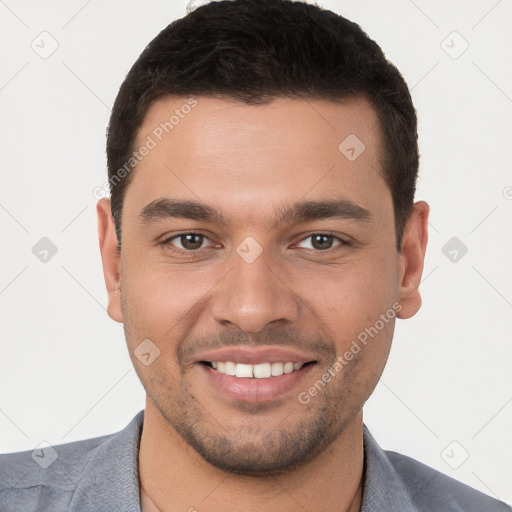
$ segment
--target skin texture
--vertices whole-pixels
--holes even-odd
[[[266,105],[251,106],[231,100],[197,96],[197,104],[138,164],[126,193],[122,216],[122,250],[119,254],[108,198],[98,201],[99,237],[111,319],[124,324],[129,353],[147,395],[139,462],[141,485],[161,510],[189,510],[285,511],[305,507],[312,510],[360,510],[363,466],[362,408],[382,373],[391,345],[395,319],[391,320],[305,405],[298,400],[299,393],[308,390],[379,316],[398,304],[400,318],[410,318],[421,306],[419,287],[427,240],[428,205],[418,201],[405,229],[402,251],[397,254],[392,198],[381,172],[379,123],[373,107],[362,98],[336,103],[321,100],[277,99]],[[255,403],[228,398],[210,383],[197,358],[203,350],[228,346],[297,348],[315,361],[296,385],[272,400]],[[336,218],[278,223],[275,218],[295,202],[346,199],[370,212],[367,219]],[[171,217],[144,222],[139,213],[147,204],[164,197],[201,202],[222,213],[224,223]],[[152,104],[139,134],[140,145],[176,110],[188,102],[188,98],[166,97]],[[365,151],[352,162],[337,147],[351,133],[365,143]],[[148,367],[141,363],[133,351],[147,338],[159,348],[160,354]],[[250,235],[263,251],[252,263],[245,261],[235,249]],[[180,237],[164,242],[186,230],[206,236],[196,253]],[[313,246],[311,234],[332,234],[332,248]]]

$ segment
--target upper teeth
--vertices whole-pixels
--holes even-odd
[[[247,378],[268,378],[272,376],[278,376],[290,373],[301,368],[304,363],[297,363],[289,362],[283,363],[279,362],[275,363],[263,363],[254,365],[250,364],[245,364],[230,362],[220,362],[211,362],[212,367],[221,373],[233,376]]]

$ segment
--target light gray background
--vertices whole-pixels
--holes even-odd
[[[105,310],[107,301],[98,248],[93,190],[106,182],[105,131],[111,106],[126,72],[147,43],[167,24],[185,13],[186,1],[29,1],[0,0],[0,119],[1,163],[0,212],[1,234],[0,301],[1,329],[0,385],[0,453],[34,448],[43,440],[56,444],[110,433],[122,429],[144,405],[144,393],[134,371],[125,346],[122,327],[109,319]],[[398,322],[393,350],[380,384],[365,409],[365,421],[383,447],[405,453],[491,495],[512,503],[512,397],[511,356],[512,262],[511,227],[512,196],[511,151],[512,76],[510,63],[512,4],[511,0],[451,1],[402,0],[386,1],[326,0],[317,3],[341,13],[360,24],[404,73],[419,114],[421,173],[417,198],[427,200],[432,207],[430,240],[422,289],[425,304],[416,318]],[[40,238],[47,237],[59,248],[57,254],[44,264],[31,251]],[[469,251],[452,262],[441,250],[453,236],[465,244]],[[59,47],[48,57],[53,44]]]

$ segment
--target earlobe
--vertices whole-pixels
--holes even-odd
[[[120,252],[117,245],[117,240],[114,221],[112,216],[110,199],[104,198],[99,200],[96,207],[98,219],[98,228],[99,242],[105,283],[108,294],[108,304],[107,311],[110,317],[117,322],[123,322],[121,305],[120,282]]]
[[[402,248],[399,259],[400,273],[400,286],[399,301],[402,307],[400,312],[398,318],[406,319],[412,317],[421,308],[421,298],[419,287],[421,280],[428,238],[428,223],[429,207],[427,203],[421,201],[414,204],[414,209],[409,219],[406,224],[402,240]]]

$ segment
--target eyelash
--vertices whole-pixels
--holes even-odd
[[[192,231],[190,232],[183,232],[163,240],[160,244],[172,252],[181,255],[192,256],[199,253],[207,247],[193,250],[180,249],[170,245],[171,241],[187,235],[197,235],[203,237],[203,241],[209,239],[206,235]],[[350,245],[350,243],[340,238],[329,232],[315,232],[301,239],[299,243],[303,242],[309,238],[319,235],[331,237],[340,243],[327,249],[321,250],[309,249],[307,250],[312,250],[318,253],[327,253],[337,247]]]

